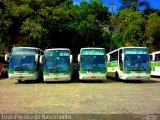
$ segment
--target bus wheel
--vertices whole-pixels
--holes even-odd
[[[23,80],[18,80],[18,83],[21,83],[22,81]]]
[[[99,83],[102,83],[102,80],[98,80]]]
[[[118,75],[118,73],[116,71],[115,80],[118,81],[119,80]]]
[[[8,72],[6,71],[5,73],[5,77],[8,77]]]
[[[4,77],[4,71],[1,72],[1,77]]]

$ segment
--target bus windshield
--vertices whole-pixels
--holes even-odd
[[[10,59],[9,68],[9,69],[17,71],[20,70],[30,71],[31,70],[35,70],[36,68],[35,56],[33,55],[28,56],[22,55],[12,55]]]
[[[70,67],[69,56],[62,56],[58,57],[46,57],[45,60],[44,66],[44,70],[50,70],[64,72],[65,71],[69,71],[70,69]]]
[[[124,63],[124,69],[133,70],[147,71],[150,70],[149,61],[149,55],[145,54],[125,54]]]
[[[105,71],[106,70],[105,63],[105,56],[103,55],[82,55],[81,58],[81,63],[82,63],[80,67],[81,67],[82,70],[86,70],[101,71]]]

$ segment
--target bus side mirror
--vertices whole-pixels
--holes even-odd
[[[79,53],[78,56],[78,62],[81,62],[80,55]]]
[[[38,62],[38,59],[39,55],[37,53],[35,56],[35,62]]]
[[[122,61],[124,61],[124,53],[122,53]]]
[[[107,55],[107,60],[109,63],[110,59],[110,55]]]
[[[39,61],[42,65],[43,63],[43,57],[45,56],[41,55]]]
[[[73,59],[73,57],[74,56],[70,55],[70,63],[72,63]]]
[[[152,61],[155,61],[155,54],[153,54],[152,59]]]
[[[9,60],[10,54],[5,54],[5,61],[9,62]]]

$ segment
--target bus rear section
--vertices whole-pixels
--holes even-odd
[[[128,80],[146,80],[150,79],[151,75],[150,66],[150,62],[148,50],[146,47],[122,47],[107,54],[108,58],[109,58],[107,64],[107,76],[112,77],[114,77],[117,81],[117,79]]]
[[[9,61],[9,64],[8,75],[10,79],[17,79],[19,82],[27,80],[36,80],[40,79],[41,76],[42,78],[42,68],[39,63],[38,61],[40,54],[43,54],[43,50],[42,52],[40,49],[32,47],[13,47],[10,55],[6,54],[6,58],[5,59]]]
[[[103,48],[81,48],[80,54],[78,55],[79,67],[80,68],[79,71],[79,79],[82,80],[106,80],[106,62],[105,49]]]
[[[40,63],[44,64],[43,65],[43,78],[44,82],[51,81],[70,81],[72,78],[72,55],[70,54],[70,50],[66,48],[55,48],[53,49],[46,49],[44,53],[44,56],[41,56],[40,60]]]
[[[155,51],[157,52],[154,52],[150,54],[151,66],[151,75],[154,76],[160,77],[160,51]]]

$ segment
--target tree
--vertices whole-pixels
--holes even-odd
[[[152,52],[153,51],[160,50],[159,43],[160,45],[160,40],[159,42],[160,38],[160,16],[157,15],[157,13],[154,13],[148,16],[148,20],[145,28],[146,29],[145,32],[145,37],[146,37],[148,41],[148,45],[149,44],[151,45],[149,46]]]
[[[139,47],[145,46],[147,45],[144,37],[145,25],[146,20],[142,18],[138,18],[140,19],[135,20],[129,24],[124,32],[123,37],[126,41],[128,43],[131,45],[136,46],[141,46]]]
[[[124,41],[125,45],[128,46],[134,45],[135,46],[145,46],[147,45],[146,41],[147,42],[144,35],[146,22],[146,18],[143,16],[145,16],[143,12],[135,11],[133,11],[129,9],[124,9],[126,10],[122,10],[117,13],[112,19],[113,23],[117,26],[120,31],[121,36]]]

